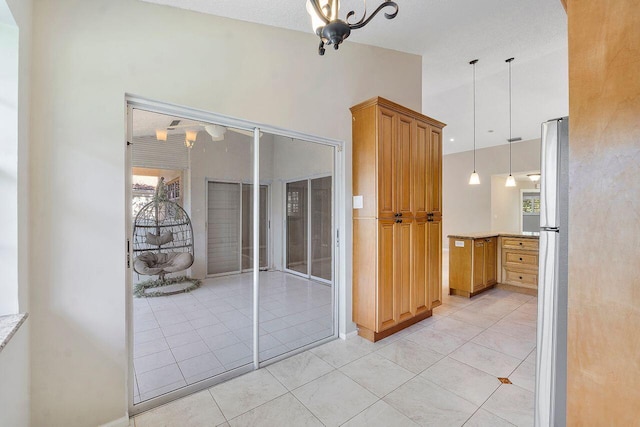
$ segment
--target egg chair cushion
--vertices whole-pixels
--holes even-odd
[[[143,252],[134,260],[134,270],[140,274],[147,275],[157,275],[163,273],[170,273],[182,271],[187,269],[193,264],[193,256],[187,252],[175,252],[163,253]]]
[[[162,233],[159,236],[155,234],[147,232],[146,237],[146,242],[151,245],[161,246],[173,241],[173,234],[170,230],[166,232]]]

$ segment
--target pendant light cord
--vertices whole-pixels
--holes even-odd
[[[506,60],[508,64],[509,68],[509,171],[509,175],[512,176],[512,80],[511,67],[511,63],[515,58],[511,58]]]
[[[478,62],[478,58],[470,62],[471,65],[473,65],[473,141],[474,165],[473,172],[476,173],[476,63]]]

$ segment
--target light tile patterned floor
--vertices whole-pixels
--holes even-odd
[[[158,426],[183,426],[188,427],[211,426],[385,426],[533,426],[536,298],[495,289],[471,299],[444,295],[442,306],[434,310],[434,316],[374,344],[359,337],[333,341],[244,376],[137,416],[132,421],[135,427]],[[501,384],[497,376],[508,377],[514,384]],[[479,325],[473,322],[476,314],[483,316]]]
[[[214,376],[252,361],[252,312],[253,308],[252,273],[205,279],[201,287],[189,293],[153,298],[134,298],[134,404]],[[260,341],[261,359],[265,360],[332,335],[332,287],[289,274],[273,271],[260,273],[261,299],[260,323],[261,331]]]

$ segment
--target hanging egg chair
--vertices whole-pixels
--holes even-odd
[[[133,231],[133,241],[134,271],[142,275],[157,275],[160,282],[164,282],[166,273],[174,273],[186,270],[193,264],[194,258],[193,235],[192,225],[189,217],[184,209],[176,203],[168,200],[164,182],[164,178],[160,178],[153,200],[142,208],[136,216]]]

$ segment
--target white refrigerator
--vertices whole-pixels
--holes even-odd
[[[561,427],[566,425],[567,348],[567,333],[568,237],[568,117],[547,121],[542,125],[540,199],[540,219],[538,305],[535,413],[534,419],[536,427],[544,427],[548,426]]]

